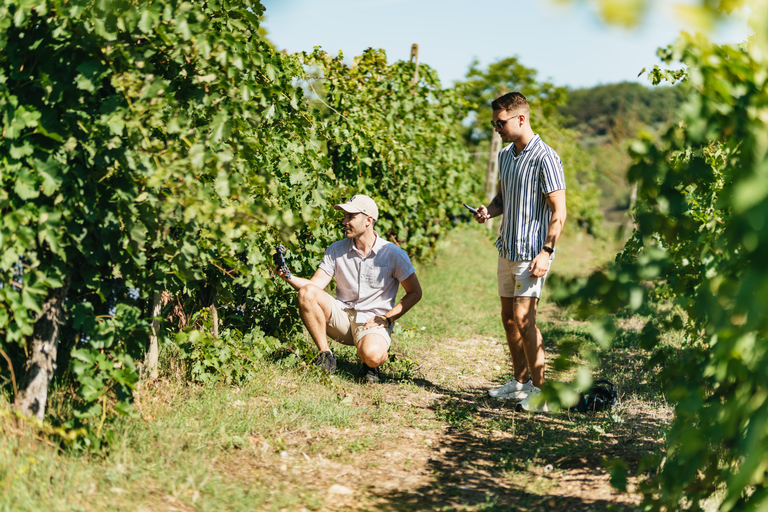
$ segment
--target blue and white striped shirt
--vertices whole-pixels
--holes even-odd
[[[555,151],[544,143],[539,136],[535,135],[526,146],[520,155],[516,154],[515,145],[511,144],[499,152],[499,178],[503,204],[503,216],[499,237],[496,243],[500,256],[510,261],[530,261],[538,255],[544,245],[552,213],[546,202],[545,195],[558,190],[565,189],[565,182],[562,161]]]

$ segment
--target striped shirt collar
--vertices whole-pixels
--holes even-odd
[[[541,140],[538,134],[534,134],[533,138],[531,139],[519,155],[516,150],[516,146],[512,143],[512,149],[515,159],[519,158],[521,156],[525,153],[534,148]]]

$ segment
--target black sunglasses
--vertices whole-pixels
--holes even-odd
[[[509,118],[504,120],[490,121],[491,126],[496,129],[500,129],[499,130],[503,128],[507,122],[518,117],[523,114],[518,114],[517,116],[513,116]]]

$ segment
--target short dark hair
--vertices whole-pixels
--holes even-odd
[[[511,111],[515,111],[523,109],[527,112],[529,111],[529,106],[525,96],[518,92],[512,92],[503,95],[495,99],[491,104],[492,110],[497,111],[502,110]]]

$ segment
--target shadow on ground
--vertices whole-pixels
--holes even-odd
[[[374,491],[379,501],[375,510],[410,511],[422,510],[543,511],[634,510],[640,498],[637,494],[618,493],[608,485],[610,478],[603,461],[621,458],[627,463],[629,476],[634,474],[642,457],[659,449],[660,441],[652,435],[662,429],[665,420],[639,415],[616,422],[607,412],[577,415],[566,412],[532,415],[514,412],[514,402],[487,399],[484,389],[453,390],[444,388],[425,379],[417,379],[413,383],[442,396],[428,406],[447,425],[426,468],[433,476],[429,484],[405,490]]]

